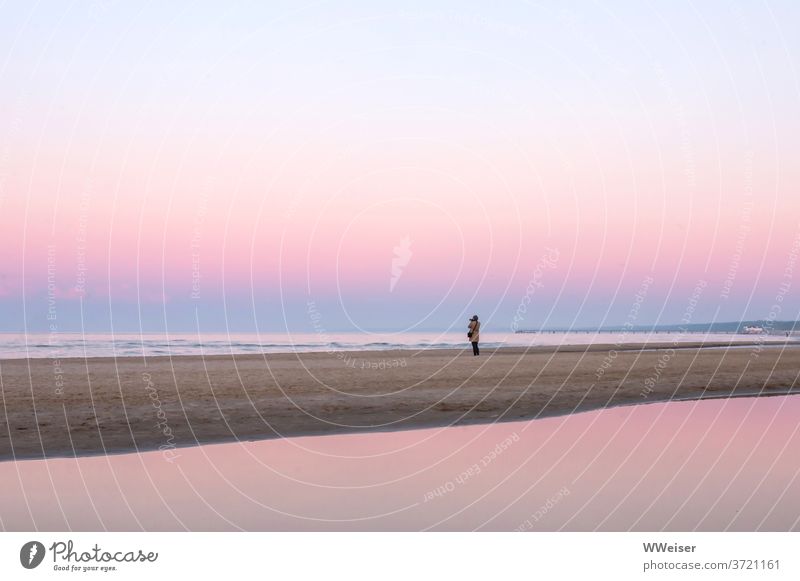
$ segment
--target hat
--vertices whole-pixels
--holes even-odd
[[[473,315],[473,316],[470,320],[476,321],[478,320],[478,316],[477,315]]]

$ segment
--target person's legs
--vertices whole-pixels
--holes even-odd
[[[474,356],[478,356],[479,354],[479,350],[478,343],[476,342],[472,342],[473,354]]]

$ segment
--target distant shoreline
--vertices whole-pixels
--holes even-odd
[[[710,398],[799,394],[800,348],[796,343],[766,344],[755,341],[749,344],[731,343],[582,345],[495,349],[475,358],[464,350],[318,352],[298,354],[61,359],[57,370],[50,359],[0,360],[4,399],[0,437],[0,460],[161,450],[166,461],[177,461],[181,447],[244,440],[401,430],[537,419],[624,405]]]

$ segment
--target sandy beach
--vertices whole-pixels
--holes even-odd
[[[465,350],[383,351],[195,357],[52,359],[1,360],[2,413],[0,417],[0,460],[22,459],[161,449],[168,459],[184,446],[240,440],[416,428],[531,419],[608,407],[678,399],[799,393],[800,345],[766,346],[740,344],[733,348],[697,344],[620,345],[606,345],[486,350],[477,359]]]

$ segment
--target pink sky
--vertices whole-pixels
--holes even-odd
[[[289,15],[271,40],[235,12],[218,16],[227,25],[212,35],[199,15],[183,21],[177,8],[165,29],[126,7],[109,7],[98,24],[64,8],[62,17],[10,18],[2,28],[41,39],[40,50],[0,43],[8,64],[0,73],[0,192],[0,300],[12,312],[28,299],[33,327],[38,326],[47,284],[48,246],[55,248],[57,298],[70,310],[79,271],[86,275],[85,307],[100,320],[118,304],[166,304],[166,312],[193,311],[192,287],[199,279],[201,301],[223,311],[223,294],[245,321],[251,304],[283,297],[301,304],[308,296],[339,303],[363,322],[375,319],[370,309],[392,307],[397,317],[379,317],[381,326],[396,326],[444,303],[431,325],[450,326],[452,313],[474,308],[509,321],[546,248],[557,249],[560,257],[537,297],[538,320],[569,324],[619,324],[644,276],[657,280],[644,322],[676,323],[698,279],[709,283],[702,319],[767,317],[800,231],[797,89],[793,48],[764,15],[730,12],[714,14],[713,36],[700,34],[700,17],[673,6],[656,26],[642,8],[615,21],[595,7],[576,8],[573,14],[520,5],[475,21],[451,21],[428,13],[382,14],[367,26],[369,8],[350,6],[327,25],[319,12]],[[408,236],[412,255],[391,293],[389,287],[394,247]],[[792,294],[782,318],[795,318],[800,304]],[[16,331],[24,322],[9,314],[1,326]],[[690,22],[675,41],[671,21]],[[727,283],[732,294],[719,298]]]

